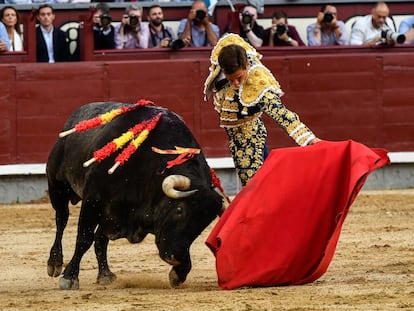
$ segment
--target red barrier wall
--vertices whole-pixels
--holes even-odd
[[[208,157],[218,157],[229,156],[225,134],[218,126],[217,116],[210,103],[204,103],[202,93],[204,80],[208,74],[210,49],[181,50],[178,59],[173,59],[170,52],[158,51],[156,57],[150,61],[142,53],[143,60],[123,61],[104,61],[46,64],[29,63],[0,65],[0,102],[2,114],[0,126],[0,164],[29,163],[44,163],[51,148],[66,119],[77,107],[88,102],[112,100],[126,102],[133,102],[141,98],[149,99],[180,114],[194,133]],[[308,48],[264,49],[260,50],[264,55],[263,61],[276,76],[286,94],[282,98],[285,105],[299,114],[301,118],[322,139],[335,140],[354,139],[373,147],[382,147],[394,151],[414,151],[414,57],[414,47],[403,46],[392,48],[371,49],[359,48]],[[267,118],[270,147],[293,146],[293,142],[272,122]]]

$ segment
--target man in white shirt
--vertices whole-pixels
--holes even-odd
[[[395,33],[395,26],[393,22],[389,17],[389,8],[385,2],[378,2],[372,10],[371,14],[365,16],[361,18],[356,22],[352,28],[350,38],[349,45],[358,45],[373,46],[381,44],[394,45],[395,41],[391,38],[389,36],[383,37],[384,32],[388,30],[391,33]]]

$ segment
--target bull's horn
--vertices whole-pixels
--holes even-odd
[[[174,199],[178,199],[187,197],[192,195],[199,190],[197,190],[197,189],[189,191],[178,191],[181,190],[186,190],[190,187],[191,181],[188,177],[181,175],[171,175],[167,177],[166,177],[163,182],[162,184],[162,188],[165,194],[169,197]],[[180,190],[175,190],[178,189]]]

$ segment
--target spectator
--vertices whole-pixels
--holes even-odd
[[[177,37],[183,40],[185,46],[194,47],[199,47],[215,45],[220,37],[220,31],[218,26],[214,24],[209,21],[208,12],[207,6],[203,0],[195,0],[193,3],[187,18],[181,20],[178,28]]]
[[[0,12],[1,20],[5,26],[7,31],[10,44],[9,51],[24,51],[23,43],[23,39],[19,12],[12,6],[4,6]]]
[[[385,2],[378,2],[372,10],[370,15],[365,16],[360,18],[353,26],[351,31],[350,42],[351,45],[358,45],[373,46],[381,44],[385,44],[392,45],[396,43],[391,39],[386,39],[382,38],[382,30],[389,29],[395,33],[395,27],[393,22],[389,16],[389,8]]]
[[[52,2],[57,3],[86,3],[95,2],[95,1],[87,0],[52,0]],[[47,1],[51,1],[49,0],[37,0],[39,1],[43,1],[43,2]],[[112,1],[104,1],[107,2],[114,2]],[[96,2],[100,2],[98,1],[96,1]]]
[[[295,26],[288,24],[288,18],[286,13],[282,11],[276,11],[272,17],[272,26],[266,29],[264,33],[264,40],[263,45],[266,46],[305,46],[305,45],[295,27]]]
[[[149,40],[148,47],[152,48],[153,47],[170,47],[172,43],[176,40],[176,36],[174,32],[171,27],[164,25],[163,22],[164,17],[163,15],[163,11],[160,5],[156,4],[150,6],[148,10],[148,15],[149,29],[150,35]]]
[[[335,6],[329,5],[323,5],[321,9],[318,13],[316,23],[310,24],[307,28],[307,38],[309,46],[321,46],[342,45],[346,45],[348,41],[348,34],[344,22],[337,20],[337,10]]]
[[[37,62],[47,62],[51,63],[69,61],[69,47],[66,33],[58,28],[54,27],[53,23],[55,19],[55,15],[53,7],[47,3],[39,7],[37,11],[37,18],[40,24],[36,31],[37,60]]]
[[[32,0],[4,0],[4,4],[16,5],[27,4],[32,4]],[[0,3],[2,3],[1,0]]]
[[[263,27],[257,23],[258,13],[257,15],[257,10],[254,6],[250,5],[246,5],[243,9],[240,18],[240,36],[248,42],[255,47],[259,47],[263,45],[264,33],[265,32]]]
[[[399,33],[404,34],[405,36],[405,43],[408,44],[414,44],[414,16],[410,16],[401,21],[400,25],[399,26]]]
[[[56,2],[54,0],[32,0],[32,3],[38,5],[48,4],[52,5],[50,4],[54,3]]]
[[[117,49],[140,48],[148,48],[149,32],[148,26],[142,23],[142,15],[143,11],[141,6],[133,4],[127,7],[123,16],[120,24],[115,27],[115,44]]]
[[[0,52],[5,52],[10,50],[10,44],[6,28],[3,23],[0,23]]]
[[[94,24],[93,28],[94,34],[94,50],[109,49],[115,49],[115,31],[114,27],[111,23],[113,18],[109,15],[110,8],[108,4],[104,2],[99,2],[94,9],[94,13],[93,18]]]

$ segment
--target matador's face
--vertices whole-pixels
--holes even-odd
[[[248,68],[244,69],[240,67],[236,70],[236,71],[230,74],[225,74],[226,79],[234,86],[232,87],[238,88],[240,87],[242,83],[246,80],[248,73]]]

